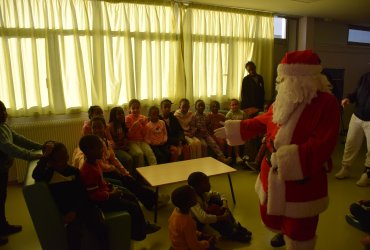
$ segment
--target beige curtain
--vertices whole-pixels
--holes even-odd
[[[175,101],[183,97],[191,99],[202,98],[206,100],[214,98],[222,101],[239,96],[241,80],[244,74],[244,64],[248,59],[256,62],[258,71],[264,76],[266,82],[271,82],[273,34],[273,17],[269,14],[230,12],[219,10],[209,10],[195,6],[185,6],[175,3],[162,5],[163,1],[131,2],[115,2],[76,0],[29,0],[25,1],[1,0],[0,5],[0,98],[8,108],[8,113],[14,116],[28,116],[36,114],[59,114],[86,111],[90,105],[100,105],[105,109],[113,106],[125,104],[132,98],[138,98],[145,105],[158,104],[162,98],[169,98]]]
[[[272,87],[271,83],[272,77],[273,41],[274,37],[273,26],[273,15],[265,13],[253,13],[245,11],[225,11],[221,9],[195,5],[191,5],[183,8],[184,63],[185,67],[187,85],[186,94],[192,100],[200,98],[207,102],[211,99],[215,99],[225,103],[231,98],[239,98],[240,94],[242,78],[245,76],[245,63],[250,60],[255,62],[259,73],[263,76],[266,83],[266,99],[271,98]]]

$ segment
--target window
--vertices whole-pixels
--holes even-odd
[[[348,36],[348,42],[349,44],[366,45],[370,45],[370,27],[369,27],[350,26],[349,25]]]
[[[226,11],[201,9],[180,4],[146,4],[109,1],[59,0],[27,1],[1,0],[0,8],[0,98],[8,108],[8,113],[13,116],[30,116],[36,114],[62,114],[79,111],[87,111],[90,105],[100,105],[103,109],[128,103],[130,99],[137,98],[145,105],[158,104],[161,99],[170,97],[174,102],[184,97],[191,99],[196,98],[225,100],[229,97],[238,97],[245,61],[252,60],[263,62],[272,57],[273,41],[273,14],[242,11]],[[261,73],[268,79],[271,70],[261,68]]]
[[[286,18],[275,16],[274,19],[274,37],[278,39],[286,39]]]

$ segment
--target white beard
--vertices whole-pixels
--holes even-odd
[[[309,76],[278,76],[277,81],[279,82],[276,87],[277,93],[276,99],[273,105],[273,122],[279,125],[282,125],[286,123],[296,109],[301,105],[305,105],[310,103],[313,98],[317,96],[317,91],[330,92],[330,84],[327,80],[326,77],[320,74],[321,75]]]

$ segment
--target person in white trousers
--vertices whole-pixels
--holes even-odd
[[[335,176],[338,179],[344,179],[350,177],[350,173],[349,169],[352,167],[353,163],[361,148],[364,139],[366,138],[367,150],[366,158],[364,163],[365,169],[357,183],[358,186],[365,187],[370,185],[370,71],[361,77],[355,90],[341,101],[342,106],[344,107],[350,103],[355,103],[355,110],[350,121],[343,155],[341,168]]]

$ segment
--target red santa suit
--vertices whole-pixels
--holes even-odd
[[[259,197],[261,216],[265,225],[273,230],[282,232],[285,236],[287,249],[315,249],[315,236],[318,220],[318,215],[326,209],[328,205],[327,173],[330,169],[328,162],[337,142],[340,119],[339,105],[336,99],[329,91],[329,84],[324,76],[320,74],[321,68],[317,55],[309,51],[297,51],[286,54],[278,68],[278,94],[275,102],[265,114],[246,120],[225,122],[225,129],[226,138],[229,144],[237,145],[260,134],[266,134],[267,147],[271,155],[263,160],[260,173],[257,179],[255,188]]]

